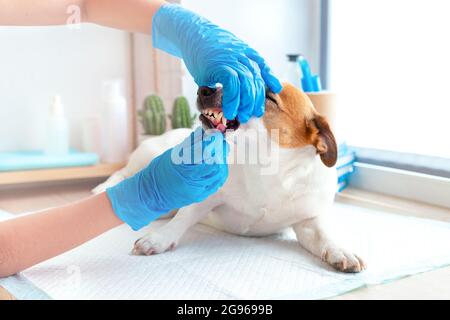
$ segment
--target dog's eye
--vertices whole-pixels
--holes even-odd
[[[270,95],[266,95],[266,98],[272,102],[278,107],[278,103],[275,98]]]

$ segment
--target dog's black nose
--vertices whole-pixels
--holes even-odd
[[[198,96],[201,97],[209,97],[213,95],[216,91],[217,90],[212,88],[206,87],[200,87],[198,91]]]

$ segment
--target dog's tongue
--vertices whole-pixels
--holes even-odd
[[[227,127],[221,123],[215,128],[218,130],[222,132],[223,133],[225,133],[227,129]]]
[[[221,132],[224,133],[226,132],[227,128],[223,123],[216,120],[214,120],[213,123],[214,127]]]

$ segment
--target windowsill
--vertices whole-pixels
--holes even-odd
[[[354,188],[365,190],[369,192],[383,194],[403,199],[408,199],[412,202],[423,203],[428,203],[431,207],[435,206],[450,209],[450,199],[447,194],[450,194],[450,179],[404,170],[356,162],[355,165],[355,171],[350,182],[350,186]]]
[[[450,222],[450,209],[444,208],[410,200],[381,194],[367,191],[355,188],[349,188],[337,195],[336,200],[337,202],[374,209],[382,210],[389,213],[435,220],[446,222]]]

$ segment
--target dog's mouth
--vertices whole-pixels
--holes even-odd
[[[234,120],[230,120],[226,119],[224,115],[222,110],[218,108],[213,108],[209,109],[205,109],[201,111],[200,119],[204,127],[210,129],[214,129],[218,130],[223,133],[225,133],[228,131],[234,131],[238,130],[240,126],[240,122],[236,119]]]
[[[226,119],[223,113],[222,103],[223,95],[222,87],[219,86],[215,88],[205,87],[200,87],[198,91],[198,97],[197,102],[198,110],[201,112],[200,119],[205,129],[214,129],[219,131],[225,134],[228,131],[234,131],[238,130],[240,126],[240,122],[236,119],[232,120]]]

